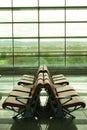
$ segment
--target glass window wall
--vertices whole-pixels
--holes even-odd
[[[56,66],[76,66],[81,67],[87,66],[87,12],[87,0],[0,0],[0,67],[21,67],[19,66],[28,67],[36,67],[40,65],[41,64],[45,64],[49,66],[55,67]]]

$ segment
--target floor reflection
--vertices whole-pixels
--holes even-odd
[[[30,119],[26,119],[14,120],[14,124],[13,122],[12,126],[10,130],[43,130],[41,129],[48,130],[77,130],[77,128],[74,122],[74,120],[70,119],[42,119],[38,120],[31,118],[33,119],[28,118]]]
[[[14,120],[14,124],[13,122],[11,129],[9,130],[41,130],[41,128],[38,122],[38,120],[31,118],[27,119],[24,119]]]
[[[77,128],[73,120],[71,119],[53,119],[49,121],[48,129],[46,130],[77,130]]]

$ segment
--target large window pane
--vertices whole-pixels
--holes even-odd
[[[8,11],[1,11],[0,9],[0,22],[12,22],[11,10],[10,12],[10,10]]]
[[[10,7],[11,5],[11,0],[0,0],[0,7]]]
[[[66,20],[69,21],[87,21],[87,10],[83,10],[79,9],[80,10],[67,10],[66,13]]]
[[[62,51],[64,52],[64,39],[41,39],[40,42],[40,51],[43,52],[47,53],[46,52],[48,53],[49,52],[60,52],[61,55]]]
[[[21,10],[17,11],[14,11],[13,14],[14,22],[32,22],[35,21],[33,22],[37,21],[38,16],[37,15],[37,11],[35,10]]]
[[[87,23],[67,23],[66,26],[66,35],[69,36],[86,36],[87,34]]]
[[[55,9],[57,10],[40,10],[40,21],[56,21],[54,22],[59,21],[64,21],[64,10],[59,10]]]
[[[48,66],[54,66],[54,67],[62,65],[61,66],[65,65],[64,64],[64,57],[60,56],[61,57],[57,56],[42,56],[44,57],[40,57],[40,64],[44,64]]]
[[[12,35],[12,25],[10,24],[0,24],[0,37],[11,37]]]
[[[37,6],[37,0],[13,0],[13,5],[16,7],[26,7],[33,6]]]
[[[14,54],[14,62],[15,66],[29,67],[34,67],[38,66],[38,57],[34,56],[33,57],[31,53],[31,56],[30,54],[25,56],[24,53],[21,55],[20,56],[20,52],[18,56],[18,54]]]
[[[0,39],[0,52],[11,52],[12,50],[12,39]]]
[[[67,67],[68,65],[71,66],[86,66],[87,62],[87,39],[67,39],[66,41],[67,49],[66,47],[67,52],[66,50],[67,59],[66,57],[67,61]]]
[[[87,0],[66,0],[66,5],[69,6],[87,6]]]
[[[19,54],[18,53],[19,51],[21,56],[23,53],[23,51],[26,56],[28,53],[28,52],[32,55],[36,55],[38,51],[38,39],[34,40],[30,39],[21,39],[17,40],[19,39],[14,39],[14,49],[15,53]]]
[[[12,58],[13,53],[9,52],[7,54],[3,52],[1,53],[0,51],[0,67],[8,67],[6,66],[12,67],[13,65],[13,56]]]
[[[64,0],[40,0],[40,6],[64,6]]]
[[[77,39],[75,38],[73,39],[66,39],[66,47],[67,51],[76,51],[78,53],[79,52],[83,52],[84,55],[85,51],[87,51],[87,38],[83,39],[85,38],[81,39]]]
[[[33,67],[37,66],[38,62],[38,56],[37,58],[38,52],[38,40],[36,39],[37,40],[27,39],[21,39],[17,40],[19,39],[14,39],[14,62],[15,66],[29,66],[27,67],[32,66]]]
[[[12,66],[13,60],[13,58],[12,53],[13,55],[12,50],[12,40],[8,39],[0,39],[0,66]]]
[[[36,24],[14,24],[14,36],[21,37],[25,37],[38,36],[38,25]]]
[[[56,24],[40,24],[40,35],[43,36],[47,36],[45,37],[50,36],[64,36],[64,24],[58,24],[54,23]]]
[[[67,56],[66,58],[66,62],[67,66],[78,66],[76,67],[81,66],[87,66],[87,56],[79,56],[81,55],[77,56],[75,55],[73,56]]]

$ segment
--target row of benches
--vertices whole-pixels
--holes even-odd
[[[69,83],[65,76],[63,74],[55,75],[51,76],[51,75],[46,65],[41,65],[38,70],[35,76],[31,75],[23,75],[19,81],[18,80],[18,85],[30,85],[34,84],[36,79],[37,79],[38,74],[42,72],[42,73],[46,73],[44,72],[48,73],[48,74],[54,85],[60,85],[58,84],[63,85],[69,85]]]
[[[48,66],[40,66],[36,75],[36,76],[27,75],[23,75],[21,79],[18,81],[18,85],[22,85],[20,87],[14,88],[3,103],[2,106],[5,109],[9,109],[18,113],[12,118],[18,118],[25,117],[23,118],[32,117],[38,116],[38,112],[39,113],[37,108],[39,103],[40,103],[40,93],[42,90],[43,87],[45,91],[46,91],[48,95],[47,108],[51,107],[50,108],[51,112],[50,111],[49,118],[50,116],[55,117],[64,117],[68,116],[72,118],[76,118],[70,113],[80,108],[84,108],[85,107],[85,103],[80,97],[74,89],[68,85],[64,85],[69,83],[66,78],[62,75],[51,76],[51,75],[47,67]],[[26,84],[29,87],[25,87]],[[32,81],[32,85],[31,83],[28,83]],[[54,81],[55,79],[56,83]],[[56,84],[58,85],[55,85]],[[70,109],[71,108],[73,109]]]

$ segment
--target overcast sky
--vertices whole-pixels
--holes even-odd
[[[65,0],[39,0],[40,6],[63,6],[64,4],[64,2]],[[14,6],[36,6],[37,4],[37,0],[13,0]],[[87,0],[66,0],[66,4],[68,6],[80,6],[78,5],[82,6],[85,5],[83,6],[87,6]],[[10,6],[11,4],[11,0],[0,0],[0,6]]]
[[[40,36],[63,36],[64,32],[64,25],[63,23],[61,24],[40,24]],[[27,25],[19,24],[15,24],[14,26],[14,30],[15,36],[37,36],[38,34],[38,25],[36,24],[25,24]],[[23,11],[25,10],[22,10],[18,11],[14,11],[13,16],[14,21],[17,22],[28,22],[37,21],[38,19],[37,15],[37,11],[35,10],[29,10]],[[66,32],[67,36],[86,36],[87,34],[87,23],[69,23],[67,24],[66,25]],[[64,21],[64,10],[40,10],[40,21]],[[87,21],[87,9],[82,9],[77,10],[67,10],[66,13],[66,21]],[[64,0],[39,0],[40,4],[40,6],[64,6]],[[13,2],[14,6],[37,6],[37,0],[14,0]],[[12,30],[12,26],[10,24],[4,25],[6,24],[0,24],[0,36],[11,36],[12,34],[11,35]],[[12,22],[11,11],[1,11],[0,9],[0,21],[3,22]],[[69,6],[87,6],[87,0],[66,0],[66,5]],[[7,6],[10,7],[11,5],[11,0],[0,0],[0,6],[3,7]]]

